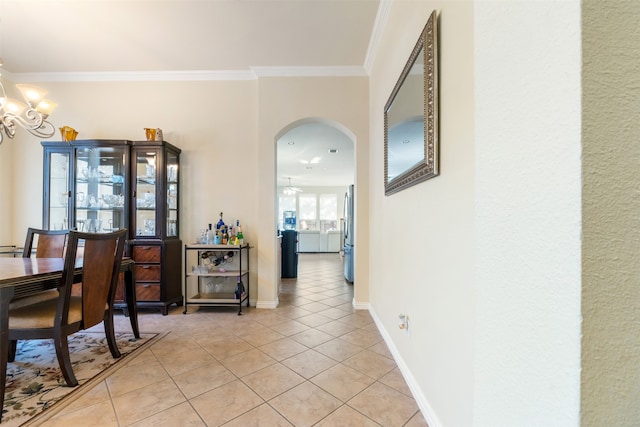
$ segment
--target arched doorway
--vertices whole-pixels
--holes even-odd
[[[275,138],[276,148],[276,197],[275,201],[278,229],[294,228],[297,233],[298,241],[297,249],[307,262],[314,258],[310,254],[322,255],[336,253],[342,263],[345,238],[345,194],[355,181],[355,136],[351,131],[339,123],[321,118],[307,118],[292,123],[284,128]],[[293,212],[295,216],[294,224],[285,220],[284,216]],[[287,274],[291,274],[291,270],[287,268]],[[353,274],[349,279],[353,282]]]

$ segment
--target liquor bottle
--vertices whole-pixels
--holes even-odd
[[[225,227],[223,227],[222,230],[222,240],[221,244],[225,245],[228,243],[228,239],[229,237],[227,232],[227,228]]]
[[[206,234],[206,239],[205,243],[208,245],[210,245],[214,243],[214,233],[212,229],[212,223],[208,224],[208,230]]]
[[[225,224],[223,220],[223,212],[220,212],[220,219],[216,225],[216,229],[220,230],[221,229],[225,226]]]
[[[244,239],[242,230],[239,224],[237,227],[237,237],[238,243],[241,247],[244,243]]]

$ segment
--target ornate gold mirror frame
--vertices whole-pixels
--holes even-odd
[[[384,163],[385,195],[390,195],[438,175],[439,171],[438,96],[439,91],[438,80],[438,40],[437,13],[435,9],[431,14],[391,94],[384,108]]]

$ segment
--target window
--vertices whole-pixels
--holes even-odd
[[[325,233],[328,231],[338,229],[338,219],[337,194],[321,194],[319,198],[319,210],[320,228],[320,232]]]
[[[299,230],[318,230],[317,221],[317,196],[314,194],[299,194]]]

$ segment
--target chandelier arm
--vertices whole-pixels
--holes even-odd
[[[5,128],[7,134],[11,139],[15,134],[16,124],[30,133],[35,136],[44,138],[51,137],[55,132],[54,126],[49,122],[48,122],[42,114],[33,108],[29,108],[25,113],[24,117],[9,113],[5,113],[2,118],[2,122]]]

